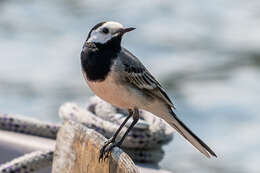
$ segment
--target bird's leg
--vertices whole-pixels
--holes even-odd
[[[134,109],[133,117],[133,121],[123,136],[120,141],[119,141],[117,146],[120,146],[121,145],[128,134],[138,121],[139,119],[139,112],[137,108]]]
[[[119,133],[124,126],[132,115],[133,115],[134,112],[130,109],[128,109],[129,115],[127,117],[120,126],[112,137],[107,140],[104,144],[100,150],[99,161],[103,158],[105,151],[106,148],[109,144],[114,143],[115,143],[115,141]]]
[[[129,127],[126,131],[122,138],[121,137],[120,141],[112,143],[104,152],[106,153],[105,158],[107,158],[109,153],[113,148],[117,146],[119,147],[123,142],[126,137],[130,131],[138,121],[139,119],[139,112],[137,108],[134,108],[133,119],[133,121]]]

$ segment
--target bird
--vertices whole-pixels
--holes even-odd
[[[99,97],[105,101],[119,108],[128,110],[129,114],[117,130],[113,136],[106,141],[100,150],[99,156],[99,160],[106,159],[114,147],[120,147],[128,133],[138,121],[139,117],[139,110],[145,110],[164,120],[182,136],[203,154],[208,158],[217,156],[211,148],[206,144],[181,121],[175,112],[175,107],[163,87],[147,69],[138,58],[125,48],[121,44],[122,39],[125,34],[136,29],[133,27],[124,27],[121,23],[113,21],[106,21],[96,24],[89,32],[86,41],[84,42],[80,57],[81,57],[81,67],[84,78],[90,89]],[[120,140],[116,141],[117,136],[127,122],[131,117],[134,118],[130,126],[129,126]]]

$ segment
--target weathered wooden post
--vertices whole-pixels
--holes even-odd
[[[80,124],[71,121],[67,121],[60,129],[58,133],[56,147],[54,154],[54,160],[52,169],[52,173],[139,173],[139,171],[129,156],[120,149],[118,148],[114,148],[112,153],[105,161],[99,162],[98,158],[99,156],[99,151],[106,139],[101,135],[93,130],[87,128]]]

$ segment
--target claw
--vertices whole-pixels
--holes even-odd
[[[99,162],[102,160],[106,161],[104,160],[107,159],[109,155],[114,147],[119,147],[120,145],[120,143],[118,142],[113,142],[110,140],[108,140],[101,149],[100,151]],[[110,144],[111,144],[108,148],[106,147]]]
[[[107,140],[104,144],[100,150],[99,158],[99,162],[102,162],[100,161],[106,158],[105,156],[104,158],[104,154],[106,153],[106,147],[110,144],[114,142],[114,140],[115,139],[111,138]]]
[[[119,146],[119,143],[118,142],[114,142],[116,143],[112,143],[106,150],[105,148],[104,155],[105,153],[104,157],[105,155],[104,159],[108,158],[109,155],[114,147]]]
[[[111,152],[113,148],[117,146],[118,143],[114,143],[110,145],[105,151],[105,153]]]

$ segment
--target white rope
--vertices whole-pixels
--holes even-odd
[[[171,128],[169,128],[167,124],[160,119],[147,112],[140,112],[141,120],[128,135],[122,145],[122,149],[129,154],[132,159],[137,162],[141,162],[158,163],[163,158],[164,154],[163,150],[160,148],[167,143],[173,138],[173,132]],[[93,129],[105,136],[105,137],[110,138],[116,131],[123,120],[125,115],[124,111],[114,107],[98,98],[96,97],[91,99],[91,103],[88,108],[89,110],[83,108],[74,103],[67,103],[62,105],[59,112],[61,119],[66,120],[72,120],[83,124],[89,128]],[[38,136],[48,138],[55,139],[60,125],[56,124],[43,122],[18,115],[0,114],[0,129]],[[0,165],[0,173],[26,173],[33,172],[47,166],[50,166],[53,158],[53,151],[42,152],[38,151],[28,154],[27,154],[3,165]],[[121,131],[123,132],[126,130],[126,126]]]
[[[24,155],[2,165],[0,165],[0,173],[29,173],[34,172],[41,169],[49,166],[52,164],[53,156],[53,151],[37,151],[35,152],[34,152]]]
[[[20,115],[0,114],[0,129],[4,130],[17,132],[20,133],[28,134],[47,138],[56,139],[56,135],[58,130],[60,126],[52,123],[43,122],[33,119],[25,117]]]

